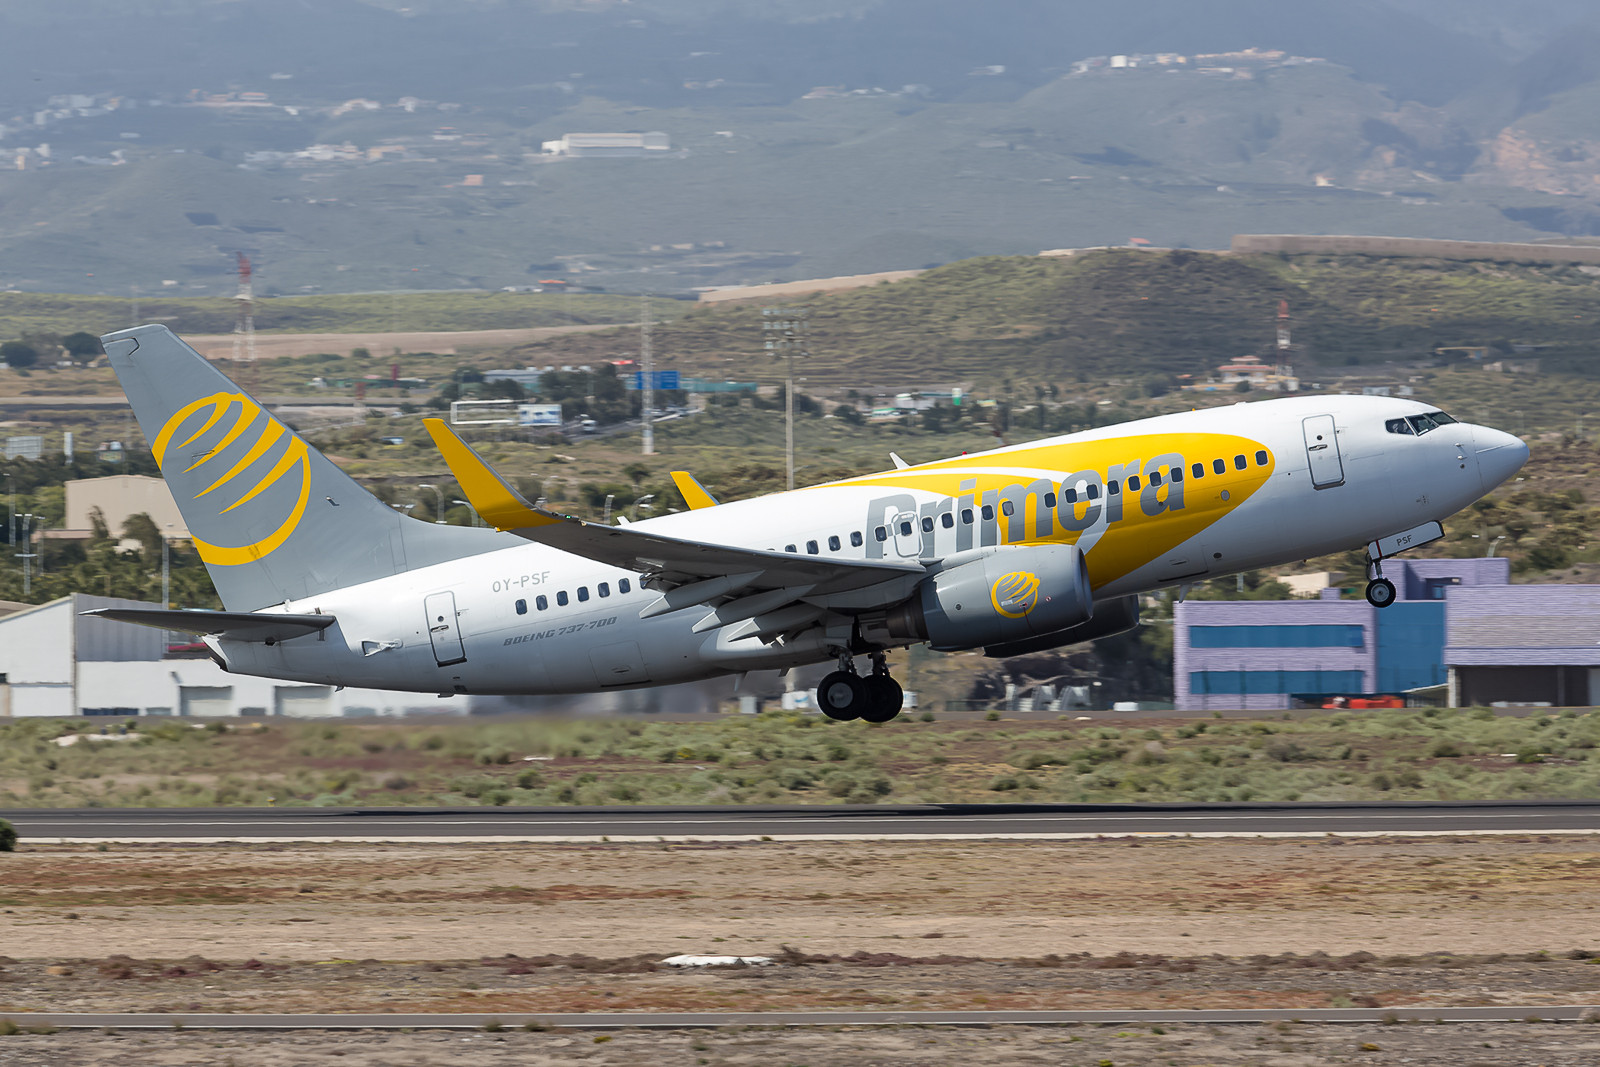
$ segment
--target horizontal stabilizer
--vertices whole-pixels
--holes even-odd
[[[215,635],[227,640],[251,642],[277,642],[317,632],[336,622],[334,615],[235,612],[191,609],[178,610],[102,608],[81,612],[85,615],[204,636]]]

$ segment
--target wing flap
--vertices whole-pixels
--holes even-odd
[[[236,612],[190,609],[174,610],[151,609],[101,608],[84,611],[83,615],[203,636],[215,635],[227,640],[254,642],[277,642],[318,632],[337,621],[334,615]]]

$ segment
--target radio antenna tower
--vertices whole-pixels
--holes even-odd
[[[652,417],[654,382],[650,298],[649,293],[643,293],[642,298],[641,343],[641,356],[640,360],[642,400],[642,454],[647,456],[655,454]]]
[[[237,316],[233,342],[233,359],[236,364],[241,361],[241,353],[253,368],[255,358],[253,310],[252,265],[241,251],[236,255],[239,280],[239,288],[235,298],[237,302]]]

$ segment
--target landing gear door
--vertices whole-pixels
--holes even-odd
[[[1303,430],[1311,480],[1314,488],[1321,489],[1342,485],[1345,479],[1336,434],[1333,415],[1318,415],[1303,419]]]
[[[425,608],[429,633],[437,664],[443,666],[464,662],[466,657],[460,633],[453,592],[440,592],[425,597]]]

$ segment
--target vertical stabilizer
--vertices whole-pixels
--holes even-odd
[[[423,523],[400,514],[374,498],[164,326],[148,325],[106,335],[101,340],[221,599],[229,611],[250,610],[516,544],[518,539],[491,531]]]

